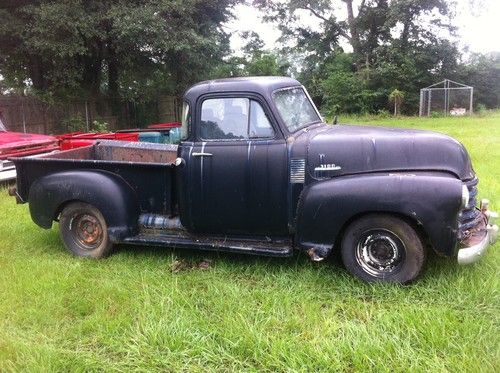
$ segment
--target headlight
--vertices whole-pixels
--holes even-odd
[[[461,208],[465,208],[469,203],[469,199],[470,195],[469,196],[469,191],[466,185],[463,185],[462,188],[462,201]]]

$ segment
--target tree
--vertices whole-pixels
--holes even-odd
[[[267,20],[280,22],[283,41],[287,43],[284,52],[290,54],[301,54],[300,66],[296,68],[302,81],[308,86],[315,101],[319,104],[327,103],[329,111],[334,107],[341,111],[363,110],[374,111],[388,108],[388,95],[396,86],[407,92],[405,109],[412,113],[418,106],[418,93],[420,88],[427,85],[451,71],[455,71],[459,57],[458,48],[447,39],[455,31],[450,25],[451,14],[447,0],[364,0],[360,1],[342,0],[340,6],[344,7],[344,13],[339,8],[339,2],[324,0],[317,1],[303,0],[274,1],[270,0],[256,0],[256,4],[267,11]],[[317,19],[316,27],[307,26],[300,21],[305,13]],[[345,59],[342,55],[348,55],[349,67],[342,60],[339,65],[334,60]],[[337,78],[330,75],[337,74]]]
[[[389,97],[389,101],[393,103],[394,105],[394,116],[398,116],[401,112],[401,107],[404,97],[404,93],[398,89],[394,89],[390,94]]]
[[[500,52],[496,53],[491,53],[488,55],[474,54],[464,63],[457,67],[456,74],[451,77],[456,80],[467,84],[474,87],[474,104],[477,108],[478,103],[488,108],[500,108]]]
[[[284,76],[289,75],[290,64],[283,58],[281,58],[276,54],[264,48],[264,42],[256,32],[252,31],[244,31],[239,34],[246,42],[242,48],[243,56],[233,56],[226,58],[222,64],[215,70],[212,76],[216,78],[222,77],[249,76]]]
[[[242,50],[244,55],[242,60],[241,60],[244,67],[242,73],[243,75],[258,76],[280,76],[287,75],[289,66],[287,62],[279,59],[277,55],[265,49],[264,48],[264,42],[256,32],[252,31],[245,31],[241,34],[243,38],[247,39],[247,43],[243,46]]]
[[[260,57],[264,51],[265,43],[256,32],[247,30],[240,33],[240,35],[242,38],[247,40],[246,44],[242,48],[243,53],[247,57],[254,57],[252,56]]]
[[[325,0],[291,0],[287,1],[255,0],[254,3],[266,11],[268,20],[278,22],[283,33],[283,40],[296,40],[295,47],[324,56],[330,53],[343,42],[347,42],[353,51],[358,69],[369,66],[375,56],[374,52],[377,47],[391,41],[398,40],[401,47],[405,49],[413,42],[431,38],[442,30],[453,31],[448,21],[451,15],[447,0],[394,0],[390,2],[386,0],[362,0],[356,8],[353,0],[342,0],[346,16],[342,19],[338,2]],[[317,19],[318,23],[315,30],[301,23],[301,16],[305,13]],[[429,20],[424,22],[424,14]]]
[[[252,76],[287,76],[289,66],[287,62],[280,60],[278,56],[273,53],[268,52],[253,56],[246,64],[245,67],[245,74]]]

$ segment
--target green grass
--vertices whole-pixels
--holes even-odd
[[[500,351],[499,244],[492,248],[481,262],[471,266],[460,267],[452,260],[432,256],[423,277],[413,286],[368,285],[352,278],[336,262],[314,264],[301,255],[286,260],[164,249],[124,247],[110,258],[100,261],[77,259],[66,253],[60,242],[56,227],[45,232],[31,222],[27,205],[17,205],[3,190],[0,197],[1,221],[0,232],[0,371],[86,371],[90,370],[143,371],[388,371],[473,371],[493,372],[500,370]],[[358,117],[354,121],[373,124],[429,129],[450,134],[464,143],[470,151],[480,181],[480,194],[491,198],[494,206],[500,209],[500,111],[483,117],[422,119],[416,118],[383,119]],[[208,270],[193,269],[175,273],[171,270],[174,260],[200,261],[204,258],[212,259],[212,268]]]

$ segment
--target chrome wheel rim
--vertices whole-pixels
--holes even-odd
[[[377,229],[368,231],[363,233],[356,246],[356,259],[361,268],[366,272],[371,275],[378,278],[384,278],[399,271],[404,261],[406,249],[403,243],[398,236],[391,232],[386,230]]]

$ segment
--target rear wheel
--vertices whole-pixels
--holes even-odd
[[[347,229],[343,237],[341,250],[343,263],[348,271],[363,280],[370,282],[387,282],[408,283],[416,279],[422,270],[425,262],[425,248],[416,230],[404,220],[390,215],[378,214],[371,214],[354,221]]]
[[[112,245],[109,240],[106,221],[100,211],[92,205],[80,202],[73,202],[65,207],[61,213],[59,224],[60,235],[67,249],[72,253],[77,256],[99,258],[109,255],[112,249]]]

